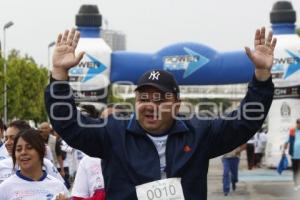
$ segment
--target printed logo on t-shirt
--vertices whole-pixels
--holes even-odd
[[[54,165],[52,168],[53,173],[58,174],[58,171],[56,167]]]
[[[46,197],[47,200],[52,200],[54,196],[53,194],[47,194]]]
[[[192,151],[191,147],[189,145],[185,145],[183,149],[183,151],[187,153]]]

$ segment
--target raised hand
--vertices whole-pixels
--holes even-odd
[[[80,37],[80,33],[73,28],[71,31],[67,30],[65,31],[63,35],[61,34],[60,33],[57,39],[56,44],[53,55],[53,67],[52,74],[53,78],[57,79],[58,80],[66,80],[68,76],[68,70],[78,64],[82,58],[84,54],[84,52],[80,52],[76,57],[75,54],[75,50],[77,46]]]
[[[269,32],[267,38],[265,36],[265,27],[260,28],[262,29],[257,29],[255,35],[254,45],[255,49],[254,51],[251,51],[249,47],[245,47],[246,53],[250,59],[251,59],[255,66],[255,72],[256,78],[263,81],[269,78],[271,74],[271,70],[273,63],[274,55],[274,51],[276,44],[277,40],[273,36],[272,32]]]

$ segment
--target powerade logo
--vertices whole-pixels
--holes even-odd
[[[91,79],[100,74],[108,68],[102,63],[94,57],[88,54],[85,54],[85,55],[81,62],[75,67],[71,68],[69,72],[70,80],[72,82],[85,82]]]
[[[274,62],[273,64],[272,73],[274,78],[282,78],[286,79],[300,70],[300,57],[299,53],[296,53],[292,51],[288,50],[286,50],[287,54],[291,57],[288,57],[274,58]]]
[[[164,66],[164,70],[171,70],[169,71],[178,70],[185,70],[184,73],[183,78],[186,78],[201,68],[205,65],[210,61],[209,59],[194,51],[188,48],[184,47],[183,50],[188,54],[186,55],[182,55],[166,56],[163,58]]]
[[[290,65],[293,64],[297,64],[299,63],[299,59],[297,58],[289,57],[285,57],[283,58],[274,58],[274,64],[286,64]]]

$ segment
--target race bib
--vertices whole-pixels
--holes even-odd
[[[144,184],[136,186],[136,191],[138,199],[139,200],[184,200],[184,197],[182,188],[181,183],[181,179],[179,178],[168,178],[170,179],[165,179],[151,182]]]

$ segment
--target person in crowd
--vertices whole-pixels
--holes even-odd
[[[4,136],[5,126],[1,118],[0,121],[0,149],[3,144],[4,142]]]
[[[261,168],[262,163],[262,159],[265,153],[267,142],[267,136],[265,131],[262,128],[255,134],[254,139],[254,152],[255,154],[254,158],[255,158],[254,162],[254,166],[257,168]]]
[[[232,185],[232,190],[235,191],[236,189],[236,185],[238,181],[238,173],[240,157],[241,151],[246,147],[241,146],[237,148],[228,153],[224,154],[222,158],[223,170],[223,190],[224,196],[227,196],[229,194],[230,190],[230,185]]]
[[[69,180],[71,186],[73,182],[79,166],[79,164],[82,159],[85,155],[84,153],[79,150],[73,148],[69,146],[66,142],[62,140],[62,144],[61,147],[62,151],[64,151],[66,155],[66,157],[64,160],[64,166],[67,167],[68,167],[69,173]]]
[[[207,120],[199,119],[195,116],[191,119],[178,119],[180,104],[180,94],[177,82],[172,74],[163,70],[149,70],[141,76],[137,83],[135,102],[135,112],[129,120],[119,120],[112,116],[107,117],[107,123],[102,126],[104,119],[97,120],[82,115],[77,111],[70,86],[66,81],[68,80],[68,70],[79,63],[83,56],[83,51],[75,57],[75,50],[81,34],[74,29],[58,36],[53,56],[53,68],[50,79],[50,84],[45,91],[45,103],[51,123],[56,131],[69,145],[82,151],[92,157],[98,157],[102,159],[102,167],[105,186],[106,200],[133,199],[145,199],[150,193],[154,195],[154,190],[162,190],[162,185],[172,188],[172,198],[195,200],[207,200],[207,174],[209,159],[219,156],[231,151],[249,140],[262,125],[272,102],[274,91],[271,74],[271,68],[273,64],[273,55],[276,44],[271,32],[266,36],[264,27],[256,31],[254,40],[255,50],[251,51],[247,46],[246,52],[255,67],[253,79],[249,84],[247,93],[238,109],[229,114],[229,118],[243,112],[243,117],[229,120],[221,118]],[[79,126],[79,119],[86,126]],[[252,111],[247,113],[247,108]]]
[[[18,133],[15,138],[12,150],[12,156],[13,164],[16,170],[17,170],[15,174],[10,177],[0,184],[0,199],[2,200],[21,199],[25,200],[42,199],[68,200],[69,193],[67,189],[63,183],[50,175],[43,169],[43,165],[45,153],[45,145],[42,137],[40,136],[39,131],[32,129],[28,129]]]
[[[84,199],[93,200],[105,200],[104,183],[101,165],[101,160],[98,158],[93,158],[88,156],[84,156],[84,158],[80,161],[78,169],[75,178],[72,190],[72,200],[86,200]]]
[[[5,145],[8,153],[8,157],[0,161],[0,183],[2,182],[14,174],[15,174],[16,171],[14,170],[12,156],[13,152],[13,148],[15,140],[14,140],[17,134],[21,131],[31,129],[30,125],[26,122],[22,120],[15,120],[10,123],[5,134],[5,140],[6,138]],[[52,162],[45,158],[43,162],[44,166],[43,166],[47,173],[51,175],[56,178],[62,182],[64,182],[63,178],[61,176],[58,172],[56,168],[52,163]]]
[[[0,160],[5,159],[8,155],[8,154],[4,145],[3,146],[4,142],[4,137],[5,127],[3,122],[1,118],[0,120]]]
[[[101,159],[88,156],[84,156],[84,158],[80,161],[76,176],[75,178],[73,187],[72,192],[72,200],[81,200],[85,199],[94,200],[104,200],[105,198],[104,183],[102,172],[101,163]],[[115,108],[114,104],[108,104],[101,112],[100,117],[102,118],[106,118],[114,112],[118,112],[120,110],[116,108]]]
[[[30,129],[31,128],[29,124],[26,122],[22,120],[16,120],[12,122],[8,125],[8,126],[7,130],[4,135],[4,144],[3,148],[5,148],[5,151],[4,149],[0,152],[4,152],[0,155],[2,158],[1,160],[11,157],[11,153],[13,145],[15,135],[21,130],[28,129]]]
[[[0,161],[9,157],[9,155],[6,148],[4,144],[0,147]]]
[[[85,157],[80,161],[76,176],[75,178],[73,187],[72,192],[72,200],[82,200],[86,199],[91,200],[104,200],[105,198],[104,183],[102,172],[101,163],[101,159],[87,156],[83,156]],[[100,117],[102,118],[106,118],[114,112],[118,112],[119,110],[115,108],[114,104],[108,104],[101,112]]]
[[[247,158],[248,170],[252,170],[252,169],[254,166],[255,155],[254,150],[254,136],[248,140],[247,143],[246,148]]]
[[[291,155],[292,163],[293,178],[294,184],[294,189],[296,190],[300,190],[300,118],[296,120],[296,126],[291,128],[289,133],[289,137],[288,141],[284,144],[284,149],[283,154],[285,154],[285,152],[289,146],[289,154]]]
[[[58,140],[57,141],[57,137],[52,134],[52,129],[49,123],[48,122],[44,122],[40,124],[39,128],[41,135],[44,139],[46,145],[47,144],[48,145],[51,151],[52,156],[54,161],[54,165],[58,168],[62,177],[65,177],[65,174],[63,162],[63,153],[61,149],[61,146]]]
[[[69,190],[71,187],[70,181],[69,164],[66,159],[67,155],[67,152],[63,150],[63,146],[65,143],[58,134],[54,131],[53,134],[56,138],[57,140],[57,142],[60,146],[61,154],[63,161],[63,165],[64,177],[63,177],[65,181],[66,186]],[[58,171],[60,172],[62,170],[59,166]]]
[[[8,153],[4,144],[5,140],[4,139],[5,129],[6,129],[4,124],[2,120],[0,118],[0,160],[2,160],[8,157]]]

